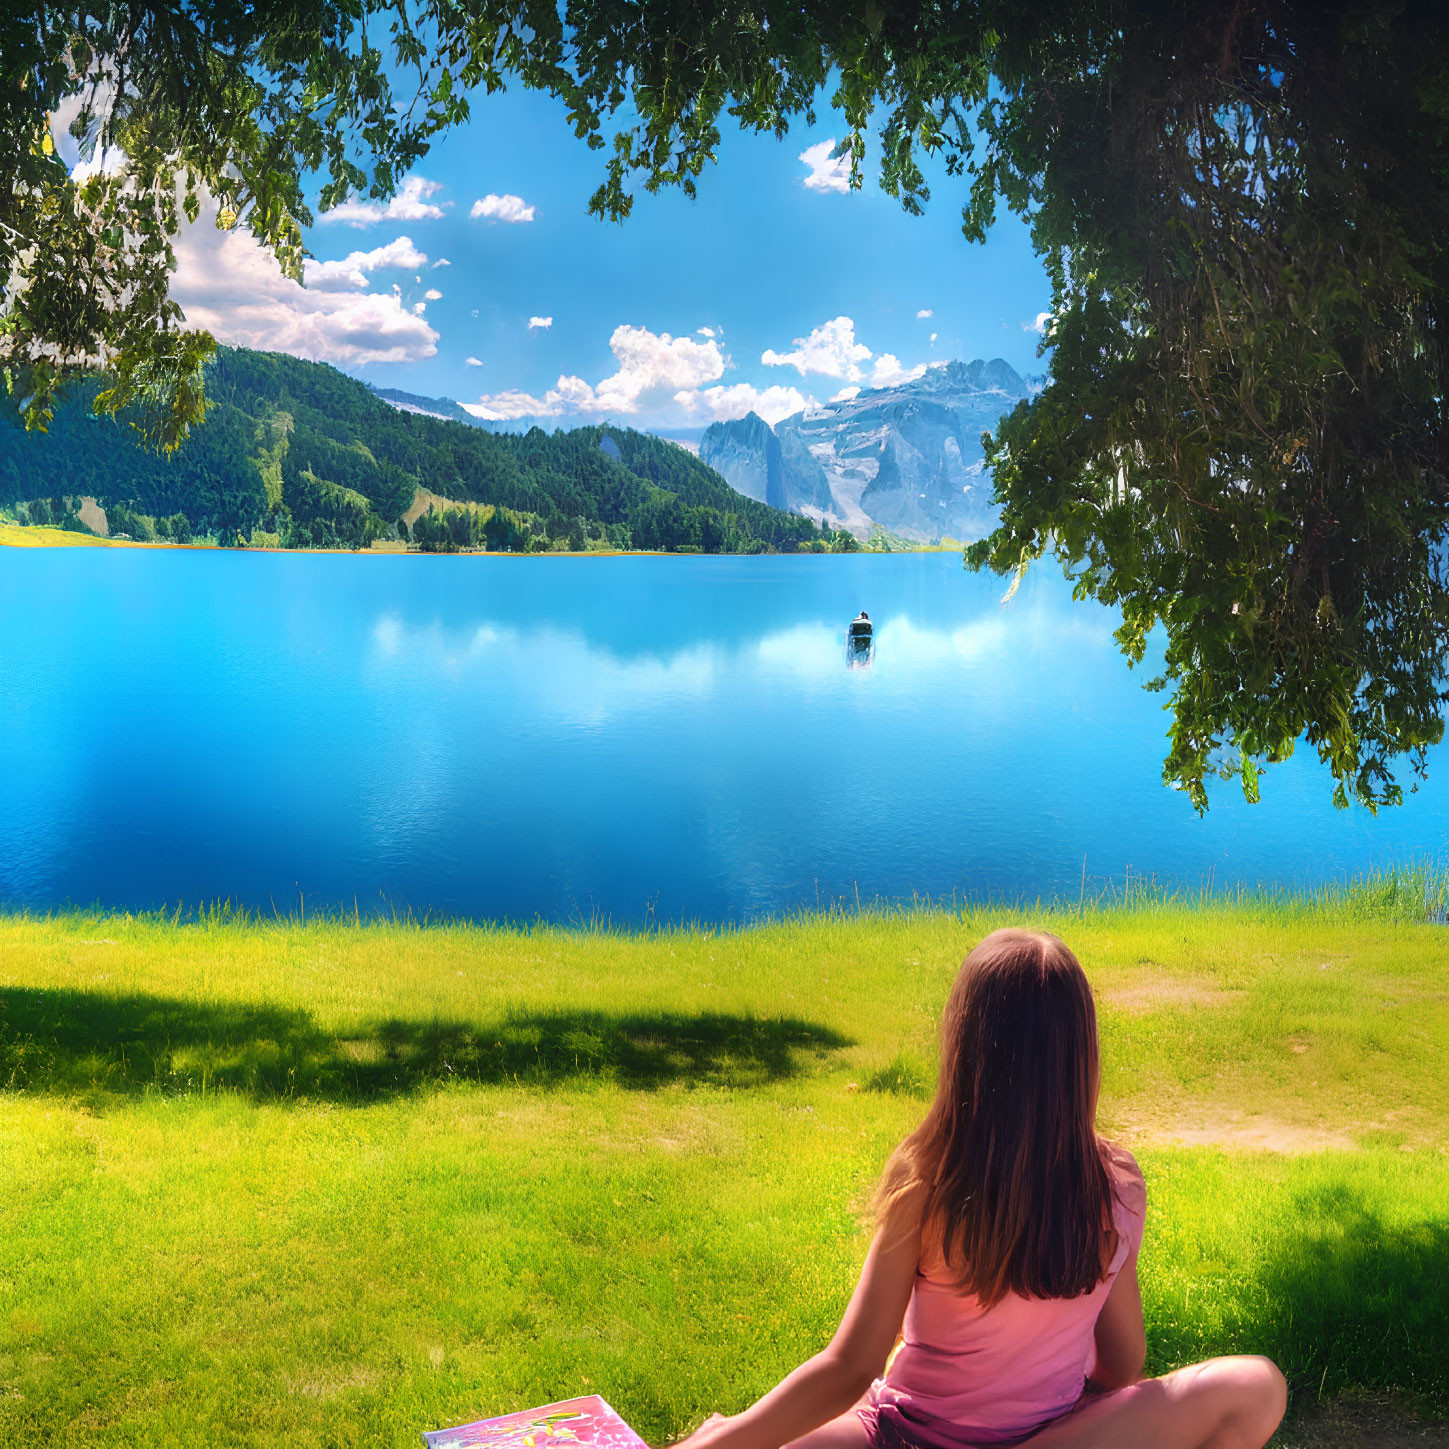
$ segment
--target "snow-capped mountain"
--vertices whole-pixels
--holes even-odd
[[[928,542],[948,536],[968,541],[985,535],[996,525],[979,436],[1040,387],[1040,380],[1023,378],[1003,359],[935,366],[916,380],[895,387],[871,390],[786,418],[772,429],[756,415],[711,425],[700,439],[700,456],[741,493],[866,536],[873,521],[902,536]]]
[[[385,388],[368,383],[369,390],[399,410],[448,421],[459,422],[489,431],[497,431],[491,423],[470,413],[458,402],[449,398],[429,397],[394,388]]]

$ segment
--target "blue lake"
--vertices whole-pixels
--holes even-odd
[[[191,551],[0,549],[0,904],[41,909],[70,903],[139,908],[223,900],[286,912],[329,905],[489,918],[736,921],[842,899],[1078,896],[1084,859],[1089,890],[1139,874],[1178,884],[1309,884],[1416,857],[1449,857],[1449,751],[1435,753],[1428,782],[1396,811],[1333,810],[1328,775],[1307,750],[1265,775],[1262,804],[1248,807],[1235,782],[1216,782],[1206,818],[1161,782],[1166,696],[1147,694],[1116,650],[1108,611],[1074,602],[1053,565],[1037,570],[1005,607],[1000,579],[964,573],[958,555],[604,559],[289,555]],[[863,606],[878,625],[871,668],[846,668],[843,626]]]

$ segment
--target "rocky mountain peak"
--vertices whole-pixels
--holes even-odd
[[[930,368],[919,378],[892,387],[873,389],[796,414],[771,428],[756,414],[709,427],[700,440],[700,458],[721,473],[738,491],[865,537],[874,523],[908,537],[930,542],[948,536],[965,540],[982,536],[996,525],[979,437],[1040,386],[1039,380],[1025,378],[1002,358],[950,362]]]

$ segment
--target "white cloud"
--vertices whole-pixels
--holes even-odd
[[[918,310],[916,314],[917,319],[928,319],[933,317],[933,309],[927,308]]]
[[[70,134],[70,127],[77,118],[84,103],[84,96],[78,92],[61,99],[50,115],[50,124],[53,142],[57,153],[68,167],[73,169],[78,161],[80,148],[79,144]]]
[[[317,288],[351,287],[366,288],[370,272],[387,269],[412,269],[426,264],[427,257],[405,235],[369,251],[354,251],[341,260],[318,261],[308,258],[304,263],[304,281],[307,286]]]
[[[593,412],[607,409],[598,407],[599,399],[593,387],[577,375],[561,375],[555,386],[546,396],[546,406],[553,412],[572,411]]]
[[[715,421],[743,417],[752,410],[772,426],[785,418],[802,411],[814,402],[795,388],[775,385],[761,391],[746,382],[725,386],[716,386],[696,391],[679,391],[673,399],[692,417],[702,414]]]
[[[1022,322],[1021,327],[1024,332],[1045,334],[1049,331],[1053,318],[1051,312],[1040,312],[1032,322]]]
[[[927,369],[926,364],[922,363],[909,368],[903,367],[894,355],[889,353],[879,355],[875,360],[871,376],[871,385],[876,388],[897,386],[916,379],[924,375]]]
[[[403,306],[396,290],[386,293],[306,288],[282,274],[273,256],[242,226],[224,232],[215,228],[216,204],[208,201],[196,223],[184,225],[176,243],[177,265],[170,293],[181,306],[190,325],[210,330],[223,343],[290,353],[296,356],[348,366],[415,361],[436,355],[438,332]]]
[[[415,315],[420,316],[424,314],[426,307],[426,301],[418,301],[412,305],[412,310]]]
[[[465,360],[465,365],[472,367],[478,367],[484,365],[481,359],[470,355]]]
[[[551,315],[547,316],[542,316],[534,315],[529,318],[528,326],[528,330],[543,329],[547,329],[551,327],[554,319]]]
[[[910,367],[903,366],[895,355],[888,353],[875,356],[867,346],[857,340],[853,320],[843,314],[815,328],[808,337],[795,339],[794,349],[786,354],[767,349],[760,358],[763,364],[773,366],[791,365],[803,376],[809,373],[838,378],[849,383],[881,387],[896,386],[923,376],[927,365],[923,363]],[[872,361],[869,373],[861,365]]]
[[[125,167],[127,159],[121,148],[95,146],[89,160],[81,160],[82,142],[71,136],[70,129],[88,99],[93,100],[93,115],[103,118],[111,114],[115,98],[114,82],[104,82],[96,88],[94,95],[75,93],[63,98],[50,114],[51,135],[58,155],[69,169],[72,179],[78,187],[99,174],[113,175]]]
[[[447,258],[443,257],[438,257],[431,265],[433,269],[452,265],[451,261]]]
[[[483,396],[478,403],[461,403],[463,408],[475,416],[490,420],[509,420],[526,416],[549,416],[554,415],[547,401],[519,390],[507,390],[501,393]]]
[[[622,324],[611,335],[610,346],[618,363],[618,371],[593,386],[575,375],[563,375],[541,398],[516,389],[480,397],[478,404],[469,408],[477,415],[502,419],[526,416],[555,416],[569,411],[589,414],[634,413],[664,393],[695,389],[722,376],[726,362],[715,341],[698,342],[691,338],[652,333],[648,328]]]
[[[511,194],[498,195],[491,193],[475,201],[470,211],[470,217],[512,223],[525,223],[534,221],[536,208],[525,203],[521,197]]]
[[[435,289],[430,289],[423,294],[426,301],[436,301],[441,299],[443,295],[441,292]]]
[[[322,221],[340,221],[360,227],[386,220],[434,220],[443,218],[443,209],[428,199],[442,189],[442,183],[427,180],[419,176],[413,175],[406,178],[395,196],[385,203],[364,202],[354,196],[321,216]]]
[[[620,364],[619,372],[597,385],[600,396],[611,393],[634,399],[654,389],[696,388],[716,380],[723,374],[725,362],[717,343],[712,339],[701,343],[686,337],[672,338],[669,333],[655,334],[646,328],[624,325],[615,329],[609,344]]]
[[[819,325],[805,338],[794,338],[794,350],[783,354],[768,348],[762,355],[761,363],[772,366],[793,365],[802,376],[811,372],[858,382],[862,375],[858,364],[873,356],[869,348],[856,341],[853,320],[843,315]]]
[[[799,154],[798,158],[808,169],[809,173],[803,179],[804,186],[808,189],[824,192],[836,192],[843,193],[849,191],[850,163],[847,157],[831,159],[837,142],[832,138],[809,147]]]
[[[78,161],[71,169],[71,177],[76,186],[81,186],[97,175],[113,175],[119,172],[125,167],[127,159],[125,153],[117,146],[106,148],[97,146],[90,160]]]
[[[934,346],[938,336],[937,332],[931,332],[929,340],[930,345]]]
[[[779,384],[761,387],[751,382],[721,383],[730,361],[724,356],[718,328],[698,328],[694,337],[655,333],[646,327],[623,324],[614,330],[609,343],[618,365],[613,374],[593,383],[575,374],[561,374],[552,386],[537,393],[516,387],[481,395],[476,403],[465,405],[477,416],[500,420],[649,413],[662,419],[715,421],[742,417],[753,411],[773,425],[791,415],[821,407],[817,400],[797,386]],[[876,355],[856,339],[853,320],[842,315],[819,326],[787,353],[765,352],[764,365],[793,366],[802,377],[811,374],[839,378],[845,385],[831,400],[842,401],[857,396],[863,386],[892,386],[920,377],[928,370],[925,362],[908,368],[893,354]]]

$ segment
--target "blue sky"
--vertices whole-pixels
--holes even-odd
[[[176,293],[191,319],[226,340],[319,358],[375,383],[456,399],[487,416],[541,415],[563,425],[607,417],[643,427],[695,426],[756,407],[773,421],[809,401],[909,376],[934,361],[1002,356],[1022,371],[1042,371],[1034,327],[1049,304],[1049,286],[1021,222],[1003,215],[985,245],[971,246],[959,234],[964,183],[937,170],[925,216],[911,217],[877,187],[869,152],[862,191],[842,192],[823,151],[842,132],[823,105],[816,127],[798,127],[786,140],[729,132],[694,201],[675,191],[637,194],[632,215],[621,225],[591,218],[586,203],[603,175],[603,156],[572,136],[557,101],[522,91],[475,99],[473,120],[435,144],[392,207],[364,204],[314,224],[306,239],[315,256],[305,292],[271,275],[250,238],[201,225],[183,239]]]

